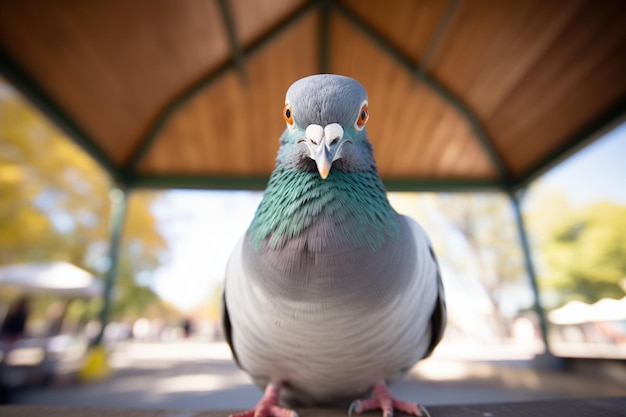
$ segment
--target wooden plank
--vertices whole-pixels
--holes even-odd
[[[582,0],[563,3],[533,0],[520,2],[500,2],[482,1],[462,2],[456,17],[451,24],[447,35],[442,42],[440,49],[433,61],[432,70],[451,90],[464,97],[466,101],[475,111],[481,119],[488,119],[492,114],[518,85],[529,69],[534,67],[572,17],[581,8]]]
[[[245,64],[253,78],[248,86],[225,74],[216,85],[189,102],[190,108],[174,116],[141,169],[147,173],[231,176],[267,175],[273,166],[278,137],[284,127],[279,116],[284,92],[295,79],[318,71],[320,21],[315,8],[328,6],[330,13],[330,69],[358,78],[370,92],[372,117],[368,128],[382,175],[388,178],[445,179],[467,177],[477,180],[492,179],[496,176],[493,166],[467,127],[467,123],[439,97],[415,81],[412,65],[418,63],[450,1],[415,2],[408,0],[387,3],[368,0],[325,3],[303,0],[232,0],[237,35],[245,45],[252,45],[299,10],[306,10],[306,24],[295,24],[299,29],[254,53]],[[9,0],[0,2],[0,45],[42,88],[83,135],[94,139],[95,145],[112,163],[125,163],[137,144],[176,96],[229,62],[230,52],[223,23],[214,2],[150,0],[95,2],[58,1],[37,3]],[[622,0],[553,2],[534,0],[519,2],[475,1],[462,3],[433,59],[434,83],[444,85],[480,116],[479,122],[496,140],[496,148],[519,176],[557,150],[565,147],[565,141],[626,95],[626,18]],[[390,41],[383,49],[344,20],[345,7]]]
[[[354,28],[349,25],[336,13],[331,13],[331,34],[333,41],[331,49],[330,68],[331,72],[347,75],[359,81],[368,92],[370,119],[366,127],[369,138],[373,145],[379,171],[384,175],[391,175],[396,170],[400,169],[399,165],[393,163],[392,155],[400,151],[406,143],[406,132],[410,131],[411,122],[404,97],[392,92],[400,89],[406,92],[415,91],[416,85],[407,72],[402,72],[397,63],[392,60],[380,50],[372,47],[366,38]],[[395,135],[389,136],[389,126],[395,126]]]
[[[368,91],[371,117],[367,127],[370,140],[373,144],[378,167],[383,178],[446,178],[451,176],[450,172],[438,167],[448,142],[456,143],[459,138],[450,135],[446,135],[445,131],[452,131],[457,123],[466,127],[460,130],[472,135],[471,141],[479,149],[478,142],[469,131],[466,120],[453,108],[432,91],[416,80],[413,74],[405,70],[393,59],[340,17],[333,14],[331,17],[333,42],[331,71],[340,73],[354,77],[362,83]],[[483,169],[477,171],[482,173],[495,171],[487,157],[478,158],[477,164],[483,164]],[[455,169],[455,175],[462,176],[453,165],[445,165]]]
[[[315,71],[317,51],[317,13],[313,13],[279,36],[270,44],[248,58],[246,64],[249,82],[244,85],[232,71],[217,83],[195,97],[182,109],[174,115],[139,165],[140,173],[163,173],[229,176],[251,175],[256,176],[269,174],[273,168],[279,138],[285,127],[281,114],[286,90],[292,82]],[[284,50],[291,49],[296,45],[299,52],[285,55]]]
[[[306,0],[232,0],[232,9],[236,27],[238,41],[243,45],[248,45],[261,36],[262,34],[299,8],[303,6]]]
[[[399,169],[394,175],[409,177],[416,174],[427,178],[434,177],[432,167],[429,161],[437,145],[437,139],[433,132],[443,123],[446,115],[451,113],[446,103],[425,86],[418,82],[418,92],[412,97],[407,97],[405,105],[410,112],[405,117],[412,122],[407,140],[406,149],[396,151],[392,160],[393,166],[398,165]],[[393,126],[388,126],[387,134],[391,134]]]
[[[507,101],[493,116],[488,125],[498,139],[499,148],[506,149],[505,156],[515,171],[520,173],[557,148],[582,125],[586,125],[626,92],[626,53],[626,16],[618,2],[589,2],[578,14],[559,36],[538,65],[529,72],[520,85]]]
[[[540,401],[517,403],[501,403],[445,406],[428,406],[428,411],[432,417],[551,417],[557,416],[578,417],[623,417],[626,409],[626,397],[620,398],[610,398]],[[172,417],[178,416],[201,417],[226,417],[239,410],[149,410],[86,408],[56,407],[24,406],[2,406],[0,410],[5,417],[18,417],[35,416],[58,417]],[[342,408],[298,408],[297,412],[302,417],[343,417],[347,416],[347,410]],[[376,412],[371,412],[366,415],[379,416]]]
[[[491,166],[491,162],[487,157],[481,148],[473,147],[469,147],[469,149],[461,155],[457,163],[460,172],[465,173],[466,177],[472,179],[492,179],[494,180],[499,177],[497,171]]]
[[[123,161],[159,110],[169,99],[187,85],[226,58],[228,47],[215,2],[177,2],[142,0],[128,2],[121,0],[102,2],[57,1],[53,2],[23,2],[19,1],[0,1],[0,42],[13,57],[36,78],[49,93],[100,145],[116,161]]]
[[[470,172],[474,171],[474,166],[481,164],[485,164],[490,167],[490,163],[486,157],[482,158],[475,158],[472,165],[463,166],[459,161],[465,160],[469,151],[478,149],[479,146],[476,141],[472,136],[467,125],[462,120],[455,123],[452,130],[449,134],[450,138],[441,152],[441,155],[435,167],[436,176],[442,176],[446,175],[451,178],[466,177],[471,177]]]
[[[417,62],[421,60],[437,28],[439,21],[443,18],[449,4],[449,0],[422,1],[406,0],[398,0],[391,2],[383,2],[375,0],[347,0],[343,2],[350,11],[364,20],[384,36],[396,47]]]
[[[463,122],[453,109],[447,107],[440,118],[439,117],[429,133],[427,138],[429,145],[423,153],[424,165],[429,175],[436,176],[438,166],[442,164],[447,151],[457,148],[460,137],[455,134],[458,124]],[[445,172],[443,176],[450,176],[449,172]]]
[[[389,177],[406,175],[410,176],[406,161],[402,161],[406,148],[419,149],[422,144],[419,139],[412,134],[414,129],[425,116],[427,112],[415,113],[413,103],[420,102],[425,93],[407,71],[403,71],[401,67],[381,50],[373,46],[369,40],[337,15],[333,13],[331,17],[333,44],[331,54],[331,71],[350,76],[358,80],[367,90],[369,99],[370,117],[367,127],[368,136],[373,145],[378,167],[381,175]],[[410,161],[410,167],[420,167],[419,155]]]

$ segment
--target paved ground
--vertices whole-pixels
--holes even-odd
[[[225,344],[194,341],[171,343],[129,343],[120,345],[112,356],[114,375],[106,381],[87,384],[70,384],[24,391],[15,397],[17,404],[82,407],[106,407],[140,409],[184,409],[193,410],[249,408],[257,402],[263,392],[251,384],[247,376],[235,367]],[[586,398],[616,396],[626,396],[626,382],[622,366],[616,373],[575,373],[559,371],[537,371],[525,360],[499,360],[487,362],[482,360],[460,360],[452,358],[454,352],[444,350],[440,353],[416,366],[405,380],[392,386],[392,392],[402,399],[418,401],[426,405],[463,404],[569,398]]]

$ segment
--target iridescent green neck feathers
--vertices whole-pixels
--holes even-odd
[[[368,247],[375,250],[381,247],[389,237],[396,235],[398,231],[397,215],[388,201],[384,187],[375,170],[348,173],[334,169],[326,180],[322,180],[317,172],[305,172],[287,168],[277,168],[273,173],[263,199],[256,213],[248,232],[248,237],[253,248],[259,249],[265,242],[270,249],[280,249],[288,240],[300,238],[310,226],[321,220],[332,222],[329,227],[338,228],[351,244],[358,247]]]

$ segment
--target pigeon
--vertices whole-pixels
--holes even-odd
[[[241,417],[298,416],[289,406],[318,406],[349,405],[350,414],[380,409],[386,417],[396,410],[415,415],[428,415],[424,406],[395,399],[388,390],[388,384],[403,377],[416,362],[430,355],[442,337],[446,321],[444,292],[437,260],[424,229],[411,218],[398,214],[389,203],[385,188],[379,176],[365,127],[369,118],[368,97],[362,85],[352,78],[333,74],[317,74],[297,80],[287,91],[283,116],[286,126],[281,138],[275,165],[262,199],[245,234],[235,246],[226,268],[222,310],[223,331],[235,361],[266,392],[255,408],[237,415]]]

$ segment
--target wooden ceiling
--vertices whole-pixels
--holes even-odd
[[[389,1],[361,0],[321,1],[291,0],[54,0],[46,1],[0,0],[0,72],[111,172],[121,187],[263,188],[273,167],[280,134],[285,127],[281,115],[286,90],[294,80],[318,72],[342,73],[357,79],[368,89],[371,117],[367,127],[381,174],[389,189],[427,190],[492,188],[510,190],[524,186],[541,172],[623,120],[626,113],[626,1],[583,1],[401,0]]]

